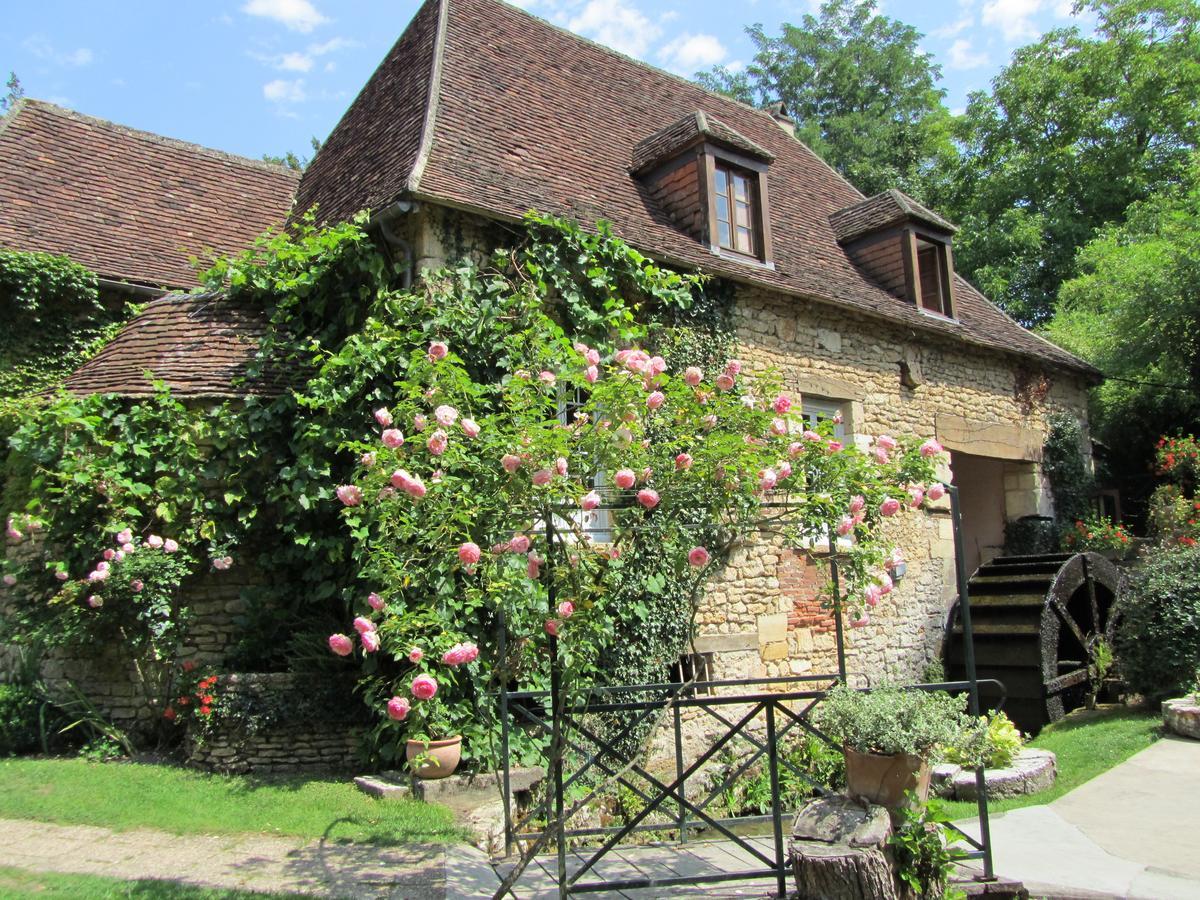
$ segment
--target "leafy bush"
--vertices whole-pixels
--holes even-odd
[[[1160,550],[1147,557],[1135,571],[1122,604],[1123,611],[1116,633],[1116,653],[1124,679],[1131,689],[1152,699],[1181,695],[1189,689],[1193,674],[1200,665],[1200,547],[1179,547]]]
[[[1165,545],[1195,546],[1200,534],[1200,501],[1184,495],[1178,486],[1173,484],[1164,484],[1157,487],[1150,499],[1147,512],[1148,534],[1158,543]]]
[[[838,790],[845,786],[845,764],[843,755],[819,738],[808,735],[801,739],[787,741],[779,752],[778,774],[781,806],[786,811],[797,810],[801,802],[818,794],[817,786]],[[753,767],[721,792],[728,815],[735,816],[764,815],[770,813],[772,801],[769,770],[764,763]],[[722,757],[722,766],[714,780],[723,778],[740,767],[744,760],[740,754],[730,751]]]
[[[819,724],[828,735],[848,748],[859,752],[883,755],[905,754],[924,755],[937,745],[950,746],[959,744],[972,722],[966,711],[966,695],[953,696],[942,691],[923,691],[886,686],[867,691],[856,691],[840,684],[828,693],[820,708]]]
[[[910,793],[910,803],[898,810],[901,820],[890,841],[894,853],[898,876],[916,898],[948,898],[966,896],[960,891],[950,888],[947,881],[954,874],[956,862],[964,857],[964,851],[954,845],[957,836],[950,828],[951,820],[940,801],[933,799],[922,805]]]
[[[981,716],[979,722],[982,727],[967,729],[960,744],[947,746],[942,754],[945,761],[971,768],[981,764],[986,768],[1005,768],[1012,764],[1024,745],[1026,739],[1004,712],[994,712],[987,716]]]
[[[1077,520],[1072,528],[1066,531],[1063,536],[1064,549],[1074,552],[1114,552],[1122,554],[1127,553],[1132,546],[1130,535],[1122,526],[1113,522],[1106,516],[1091,515],[1084,519]]]
[[[33,752],[41,748],[39,716],[42,701],[32,688],[18,685],[0,684],[0,756],[5,756]]]

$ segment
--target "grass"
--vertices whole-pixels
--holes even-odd
[[[378,800],[361,793],[350,781],[295,778],[270,779],[212,775],[172,766],[131,763],[94,763],[77,759],[17,759],[0,760],[0,818],[36,819],[40,821],[101,826],[117,830],[152,828],[179,834],[251,832],[366,843],[443,842],[462,840],[463,830],[455,824],[452,812],[443,806],[409,800]]]
[[[268,894],[244,891],[195,887],[174,882],[145,879],[133,881],[127,881],[98,876],[54,873],[38,873],[0,866],[0,898],[36,897],[42,900],[268,900],[300,896],[291,894]]]
[[[1058,772],[1054,787],[1036,794],[989,802],[989,812],[993,814],[1032,805],[1046,804],[1113,767],[1151,744],[1158,738],[1161,728],[1161,716],[1157,710],[1140,710],[1117,706],[1093,710],[1077,710],[1058,722],[1046,727],[1029,745],[1050,750],[1056,753]],[[945,809],[954,819],[969,818],[976,814],[977,808],[975,802],[948,802]]]

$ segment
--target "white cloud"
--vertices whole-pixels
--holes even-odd
[[[245,14],[272,19],[282,24],[289,29],[303,33],[308,33],[316,27],[328,21],[312,4],[309,0],[249,0],[241,9]]]
[[[22,46],[34,56],[45,61],[61,66],[81,67],[90,64],[94,59],[94,53],[88,48],[78,48],[72,51],[59,51],[44,35],[36,34],[30,36],[24,40]]]
[[[1055,4],[1054,11],[1057,18],[1070,18],[1074,10],[1074,0],[1061,0]]]
[[[629,5],[623,0],[590,0],[578,14],[567,20],[567,27],[571,30],[609,46],[618,51],[634,57],[643,57],[650,45],[661,35],[661,28],[638,9]]]
[[[976,51],[972,48],[971,41],[966,39],[958,39],[948,48],[948,68],[955,70],[966,70],[986,65],[988,61],[986,53],[980,51]]]
[[[967,14],[966,16],[930,32],[930,36],[935,38],[948,39],[956,37],[972,25],[974,21],[973,16]]]
[[[985,26],[998,27],[1008,41],[1036,38],[1040,33],[1031,20],[1032,16],[1040,11],[1046,4],[1046,0],[987,0],[982,7],[981,20]]]
[[[715,36],[707,34],[697,34],[683,33],[658,49],[658,56],[669,68],[689,75],[698,70],[708,68],[721,62],[727,56],[727,50]]]
[[[316,59],[345,48],[356,46],[355,42],[341,37],[336,37],[322,43],[309,45],[305,50],[278,54],[265,54],[250,52],[251,57],[280,71],[305,72],[312,70]],[[331,63],[326,65],[326,71],[332,71]]]
[[[302,103],[307,99],[303,79],[290,80],[282,79],[276,79],[263,85],[263,96],[269,101],[281,104],[287,104]]]
[[[278,58],[276,65],[280,70],[288,71],[307,72],[312,68],[313,60],[311,56],[296,52],[284,54]]]

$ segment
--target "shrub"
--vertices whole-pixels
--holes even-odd
[[[1136,569],[1124,599],[1116,636],[1116,654],[1123,677],[1131,689],[1153,700],[1185,693],[1200,662],[1200,546],[1157,550]]]
[[[40,716],[41,700],[31,688],[18,685],[0,684],[0,756],[5,756],[33,752],[41,747],[40,732]]]
[[[981,764],[986,768],[1005,768],[1012,764],[1024,745],[1025,738],[1004,712],[993,712],[988,716],[980,716],[981,727],[967,730],[961,743],[947,747],[943,752],[943,757],[946,761],[966,767],[973,768]]]
[[[830,737],[847,747],[859,752],[883,755],[905,754],[924,755],[937,745],[950,746],[961,743],[965,731],[972,723],[966,712],[966,695],[955,696],[939,691],[920,691],[887,686],[863,692],[839,685],[827,693],[819,714],[820,725]]]
[[[1166,545],[1194,546],[1200,534],[1200,501],[1183,495],[1175,484],[1164,484],[1157,487],[1150,499],[1147,512],[1148,534],[1158,543]]]
[[[1063,548],[1073,552],[1114,552],[1123,555],[1132,547],[1130,535],[1123,527],[1104,516],[1092,515],[1075,522],[1073,527],[1063,534]]]

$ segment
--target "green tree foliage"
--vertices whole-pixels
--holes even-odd
[[[1044,323],[1052,314],[1059,285],[1076,274],[1076,250],[1107,224],[1123,221],[1127,206],[1180,179],[1200,131],[1195,111],[1200,101],[1200,5],[1194,0],[1084,0],[1075,9],[1097,16],[1094,35],[1075,27],[1052,31],[1035,43],[1019,49],[988,92],[974,93],[956,131],[963,151],[956,169],[935,190],[937,204],[963,228],[954,247],[959,269],[1024,324]]]
[[[877,13],[875,0],[830,0],[821,7],[819,16],[804,14],[799,25],[784,24],[779,37],[769,37],[759,23],[746,30],[757,49],[754,61],[744,72],[732,73],[720,66],[697,76],[702,85],[756,106],[781,101],[796,122],[797,136],[867,195],[892,187],[922,195],[924,179],[940,157],[951,152],[949,114],[941,102],[945,92],[936,86],[941,68],[918,46],[922,36],[914,27]]]
[[[1195,431],[1200,423],[1200,155],[1195,157],[1184,183],[1131,206],[1126,223],[1108,227],[1078,253],[1079,273],[1061,287],[1059,308],[1048,328],[1048,336],[1092,362],[1111,377],[1094,392],[1094,429],[1112,453],[1114,469],[1125,472],[1148,473],[1153,453],[1152,437],[1163,432]]]
[[[1200,547],[1192,547],[1158,550],[1145,560],[1135,572],[1130,588],[1123,600],[1123,613],[1118,625],[1116,647],[1120,670],[1130,688],[1152,700],[1183,695],[1191,688],[1200,661]]]

